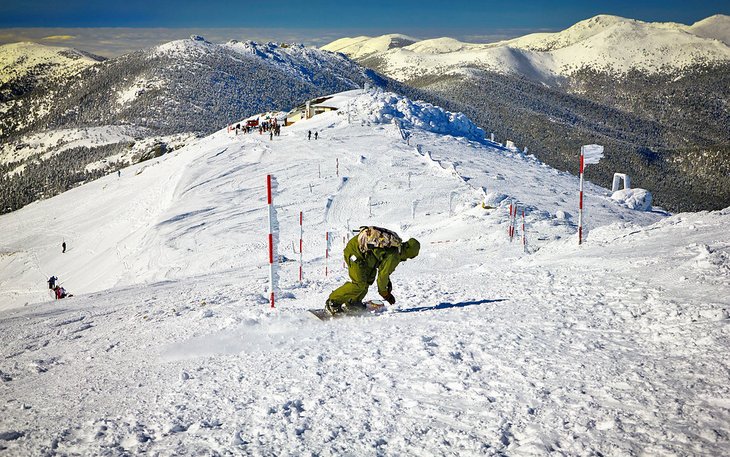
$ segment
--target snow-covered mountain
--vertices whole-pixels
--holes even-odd
[[[485,130],[529,148],[542,160],[558,168],[577,172],[575,152],[581,143],[593,142],[605,145],[614,153],[596,169],[598,182],[609,186],[614,172],[626,172],[651,182],[659,202],[672,210],[725,208],[730,202],[730,178],[725,171],[730,164],[730,112],[725,108],[730,102],[730,47],[727,42],[730,16],[716,15],[691,25],[672,23],[650,23],[613,16],[601,15],[580,22],[565,30],[555,33],[540,33],[490,44],[463,43],[452,38],[428,39],[408,45],[360,55],[357,47],[327,46],[322,49],[340,48],[366,67],[437,96],[451,109],[465,112]]]
[[[361,36],[353,38],[341,38],[322,47],[323,50],[343,53],[354,59],[365,57],[375,53],[380,53],[391,49],[400,48],[416,43],[417,39],[401,34],[388,34],[377,37]]]
[[[0,138],[7,138],[9,132],[25,128],[39,118],[49,113],[53,105],[53,101],[63,96],[63,87],[85,69],[101,62],[103,58],[70,48],[44,46],[33,43],[22,42],[0,46],[0,115]],[[21,117],[20,112],[25,113]]]
[[[81,51],[69,48],[44,46],[39,44],[27,42],[0,45],[0,94],[2,102],[13,95],[17,95],[17,89],[13,90],[12,86],[8,87],[9,83],[19,81],[40,82],[46,79],[63,79],[75,76],[83,69],[104,60],[103,58]]]
[[[384,74],[400,81],[431,75],[462,74],[466,68],[476,68],[505,73],[524,75],[551,83],[557,78],[570,76],[579,70],[587,68],[623,73],[633,70],[648,72],[671,72],[702,64],[722,63],[730,61],[730,48],[727,41],[730,24],[730,16],[717,15],[690,26],[674,23],[650,23],[614,16],[600,15],[580,22],[565,30],[555,33],[537,33],[510,40],[487,44],[464,43],[452,38],[429,39],[405,45],[368,46],[365,53],[359,43],[389,43],[394,35],[365,39],[361,37],[340,39],[321,48],[327,50],[341,52],[357,59],[368,57],[379,60],[378,69]]]
[[[0,176],[7,176],[12,182],[2,182],[1,212],[17,208],[40,196],[64,190],[78,182],[97,177],[84,172],[89,164],[106,160],[110,169],[115,169],[118,156],[146,155],[138,146],[152,142],[168,150],[176,147],[167,140],[181,135],[204,134],[217,130],[231,121],[257,113],[290,108],[316,96],[363,86],[371,73],[343,56],[298,45],[231,41],[223,44],[213,44],[198,35],[101,62],[92,62],[79,57],[75,67],[67,63],[65,73],[47,63],[41,66],[50,73],[34,73],[33,90],[3,102],[0,138],[4,139],[0,154]],[[5,60],[28,62],[48,61],[47,55],[71,55],[72,51],[34,45],[30,46],[7,46],[0,48]],[[19,176],[17,171],[24,171],[35,176]],[[17,71],[14,81],[26,78]],[[42,185],[57,181],[47,189]]]
[[[479,141],[482,134],[466,117],[390,93],[351,91],[330,99],[339,109],[284,128],[280,137],[235,134],[224,129],[168,154],[0,217],[0,452],[20,456],[45,454],[294,455],[721,455],[730,443],[726,353],[730,279],[729,211],[677,214],[631,210],[611,198],[607,189],[587,183],[585,196],[587,237],[579,248],[576,237],[578,179],[525,155]],[[380,317],[319,322],[305,310],[322,306],[329,292],[348,278],[339,253],[350,230],[362,224],[382,225],[421,242],[420,256],[399,266],[392,277],[396,304]],[[275,311],[267,303],[268,236],[265,183],[268,173],[275,177],[274,203],[278,225],[280,279]],[[44,280],[55,274],[74,297],[51,301]],[[298,280],[299,212],[303,212],[303,283]],[[519,206],[515,241],[508,239],[510,201]],[[319,132],[318,139],[307,140],[307,131]]]

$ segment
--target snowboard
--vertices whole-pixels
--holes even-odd
[[[338,313],[334,315],[330,315],[325,309],[309,309],[308,311],[318,319],[324,321],[349,317],[366,317],[375,316],[381,314],[387,310],[384,302],[377,300],[371,300],[364,302],[366,308],[361,310]]]

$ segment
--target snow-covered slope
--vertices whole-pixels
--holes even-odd
[[[59,454],[228,454],[541,455],[553,452],[572,454],[722,454],[730,437],[726,378],[727,314],[730,279],[730,245],[724,234],[730,211],[668,216],[660,212],[636,212],[617,205],[603,188],[587,184],[586,203],[587,242],[579,248],[576,241],[577,179],[528,157],[470,140],[467,119],[390,94],[352,92],[336,97],[341,109],[284,128],[281,137],[230,134],[223,130],[175,152],[0,217],[0,302],[6,311],[0,313],[0,447],[14,455]],[[330,290],[347,278],[339,253],[351,227],[373,223],[421,240],[421,255],[399,266],[393,277],[397,302],[384,317],[322,323],[307,316],[306,308],[321,307]],[[275,176],[281,278],[276,310],[268,310],[265,175]],[[527,247],[507,237],[509,200],[525,209]],[[58,302],[48,299],[44,281],[54,273],[75,296]],[[300,210],[304,215],[304,283],[298,282],[297,252]],[[325,231],[330,233],[331,256],[325,257]],[[319,140],[306,140],[309,130],[319,132]]]
[[[721,41],[730,47],[730,16],[718,14],[697,22],[688,28],[688,31],[694,35],[706,38],[715,39]]]
[[[4,85],[13,80],[20,79],[39,73],[38,76],[44,78],[67,78],[79,73],[83,69],[104,59],[88,53],[69,48],[44,46],[39,44],[27,42],[20,42],[0,46],[0,85]]]
[[[89,163],[104,159],[103,154],[118,155],[125,145],[99,148],[109,143],[90,137],[84,143],[96,149],[87,156],[77,154],[62,163],[38,160],[54,156],[62,156],[69,147],[53,148],[59,137],[73,131],[75,144],[79,133],[104,131],[124,132],[124,138],[163,138],[181,134],[208,134],[237,119],[261,112],[288,109],[312,98],[334,92],[362,87],[370,80],[369,72],[345,57],[296,44],[291,45],[233,41],[222,44],[211,43],[197,35],[189,39],[179,40],[105,61],[70,78],[43,84],[3,105],[5,110],[0,118],[0,138],[4,139],[0,157],[0,175],[24,168],[32,172],[30,176],[1,184],[0,197],[15,193],[9,198],[0,198],[1,212],[16,209],[43,194],[54,194],[69,187],[65,182],[73,183],[96,177],[84,175],[83,171]],[[59,173],[64,184],[46,178]],[[39,166],[28,168],[26,162],[34,160]],[[72,144],[68,137],[61,143]],[[34,145],[43,144],[40,150]],[[51,52],[49,47],[39,47]]]
[[[371,54],[385,51],[410,45],[418,41],[418,40],[402,34],[388,34],[377,37],[361,36],[353,38],[348,37],[339,39],[324,46],[320,49],[333,52],[340,52],[349,56],[355,59],[364,57]]]
[[[360,55],[357,48],[342,47],[341,51],[355,58],[376,58],[380,60],[378,67],[383,73],[401,81],[429,74],[447,74],[451,72],[462,72],[464,67],[475,67],[500,72],[524,74],[531,77],[544,77],[568,76],[585,67],[624,73],[632,69],[650,72],[676,71],[694,65],[730,61],[730,48],[727,43],[728,16],[717,15],[690,26],[673,23],[650,23],[608,15],[600,15],[578,23],[563,31],[555,33],[539,33],[497,43],[483,44],[463,43],[452,38],[442,38],[425,40],[406,46]],[[333,48],[330,44],[322,49]]]

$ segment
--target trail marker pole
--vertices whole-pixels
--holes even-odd
[[[325,276],[328,276],[328,268],[329,248],[329,231],[326,231],[325,237],[326,245],[325,266]]]
[[[526,240],[525,221],[525,210],[523,207],[522,212],[522,236],[523,252],[526,252]]]
[[[579,204],[578,227],[578,239],[579,245],[582,244],[582,232],[583,228],[582,224],[583,216],[583,199],[584,177],[584,148],[582,145],[581,149],[579,171],[580,175],[579,194]]]
[[[299,222],[300,228],[299,251],[299,279],[300,285],[303,281],[303,224],[303,213],[304,212],[300,211],[300,215]]]
[[[274,244],[273,229],[274,224],[273,220],[274,218],[272,192],[272,179],[271,175],[267,175],[267,194],[268,216],[268,223],[269,227],[268,242],[269,264],[269,296],[271,309],[275,307],[274,284],[275,269],[274,260]]]
[[[318,177],[321,178],[321,164],[318,164]]]
[[[336,158],[336,176],[339,177],[339,158]]]
[[[582,244],[583,232],[583,221],[584,171],[585,166],[589,164],[597,164],[603,156],[604,148],[602,145],[592,144],[581,146],[580,163],[579,169],[580,175],[579,202],[578,233],[578,237],[579,245]]]

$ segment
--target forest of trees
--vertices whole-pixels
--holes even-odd
[[[540,159],[553,167],[574,173],[578,172],[578,152],[582,144],[597,143],[606,146],[606,158],[591,168],[590,180],[610,188],[614,172],[629,173],[634,185],[650,190],[654,195],[655,204],[671,211],[690,211],[730,207],[730,156],[727,146],[730,142],[730,113],[726,108],[730,102],[730,65],[688,68],[688,74],[681,78],[631,72],[620,79],[604,73],[584,70],[566,87],[552,87],[520,77],[474,69],[471,77],[455,76],[430,76],[408,80],[408,84],[419,89],[417,96],[453,111],[462,111],[487,132],[494,132],[501,141],[510,139],[521,147],[525,146]],[[372,58],[369,64],[377,66],[378,62]]]

